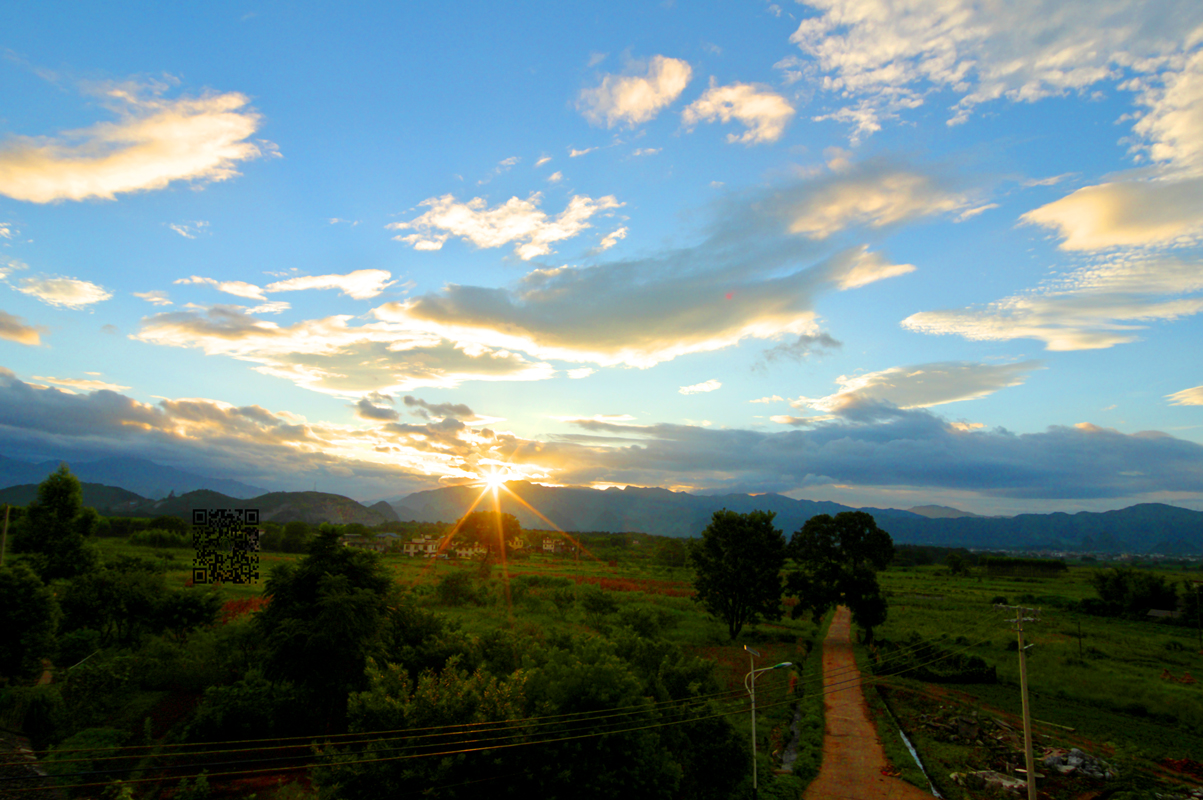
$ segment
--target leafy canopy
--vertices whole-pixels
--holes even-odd
[[[62,578],[71,578],[89,571],[98,563],[97,551],[88,540],[95,532],[99,523],[99,517],[94,509],[82,507],[82,485],[64,463],[39,485],[36,499],[27,508],[15,531],[12,550],[29,554],[28,561],[37,573],[46,581]]]
[[[785,559],[786,545],[783,533],[772,525],[774,512],[756,510],[743,514],[724,509],[715,512],[700,541],[690,543],[689,558],[695,570],[695,599],[710,613],[727,623],[730,637],[734,639],[746,624],[754,624],[763,619],[778,619],[781,615],[782,580],[780,574]]]
[[[887,567],[893,558],[893,542],[889,534],[878,527],[874,518],[868,512],[841,512],[834,517],[825,514],[812,517],[791,539],[788,550],[798,568],[787,577],[787,591],[799,600],[793,611],[795,617],[809,610],[817,618],[838,602],[850,607],[855,623],[865,629],[871,641],[873,628],[885,622],[888,607],[876,579],[876,572]]]

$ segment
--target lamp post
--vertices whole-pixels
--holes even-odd
[[[756,669],[754,665],[754,658],[760,655],[757,651],[745,645],[744,648],[749,654],[751,671],[745,677],[745,686],[751,697],[752,743],[753,779],[753,800],[758,797],[756,754],[757,750],[756,743],[756,728],[755,679],[759,673],[774,670],[779,668],[792,666],[792,662],[783,662],[770,667]]]

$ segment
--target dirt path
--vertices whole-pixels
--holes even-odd
[[[885,798],[904,800],[931,800],[932,795],[899,779],[883,775],[882,771],[888,764],[874,726],[869,717],[851,645],[851,616],[848,607],[839,607],[823,644],[823,659],[826,721],[822,764],[819,775],[809,786],[805,796],[806,800],[881,800]]]

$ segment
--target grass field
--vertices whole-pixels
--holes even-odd
[[[941,567],[912,567],[885,571],[879,578],[890,595],[889,621],[876,631],[879,637],[905,641],[913,632],[946,650],[979,656],[997,670],[997,684],[930,684],[895,675],[880,681],[881,693],[914,741],[941,794],[953,798],[974,796],[948,779],[950,773],[1001,766],[991,749],[966,741],[952,741],[939,728],[927,725],[924,716],[947,720],[959,715],[1006,715],[1015,722],[1021,711],[1016,635],[1010,622],[1015,611],[995,609],[993,599],[1005,596],[1007,604],[1040,608],[1038,621],[1026,623],[1027,667],[1038,760],[1046,747],[1075,747],[1117,765],[1125,783],[1138,790],[1144,776],[1173,781],[1180,776],[1161,765],[1167,759],[1198,759],[1203,752],[1203,684],[1185,684],[1163,678],[1165,672],[1180,679],[1184,673],[1203,674],[1203,658],[1194,629],[1155,622],[1093,617],[1066,610],[1072,602],[1095,595],[1089,580],[1092,568],[1073,567],[1068,574],[1047,578],[1004,578],[975,575],[953,577]],[[1087,781],[1064,781],[1052,797],[1071,797],[1090,788]],[[878,718],[883,740],[898,736],[887,731],[891,721],[882,713]],[[1203,577],[1194,572],[1169,572],[1174,581]],[[857,654],[867,664],[868,655],[862,647]],[[922,785],[913,773],[905,776]]]

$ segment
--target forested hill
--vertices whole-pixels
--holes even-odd
[[[776,512],[775,524],[789,535],[813,515],[865,510],[898,542],[984,548],[1046,548],[1088,551],[1190,553],[1203,553],[1203,513],[1161,504],[1144,504],[1117,511],[1041,514],[1028,514],[1007,518],[970,516],[935,519],[896,509],[853,509],[836,503],[798,500],[775,494],[751,495],[741,494],[702,496],[656,488],[595,489],[545,486],[523,482],[508,483],[510,490],[543,515],[543,519],[505,491],[498,492],[502,510],[516,516],[524,527],[545,528],[549,523],[568,531],[636,531],[669,536],[697,536],[705,527],[714,511],[724,508],[741,512],[762,509]],[[480,493],[479,487],[450,487],[409,495],[392,504],[402,520],[451,521],[465,513]]]

